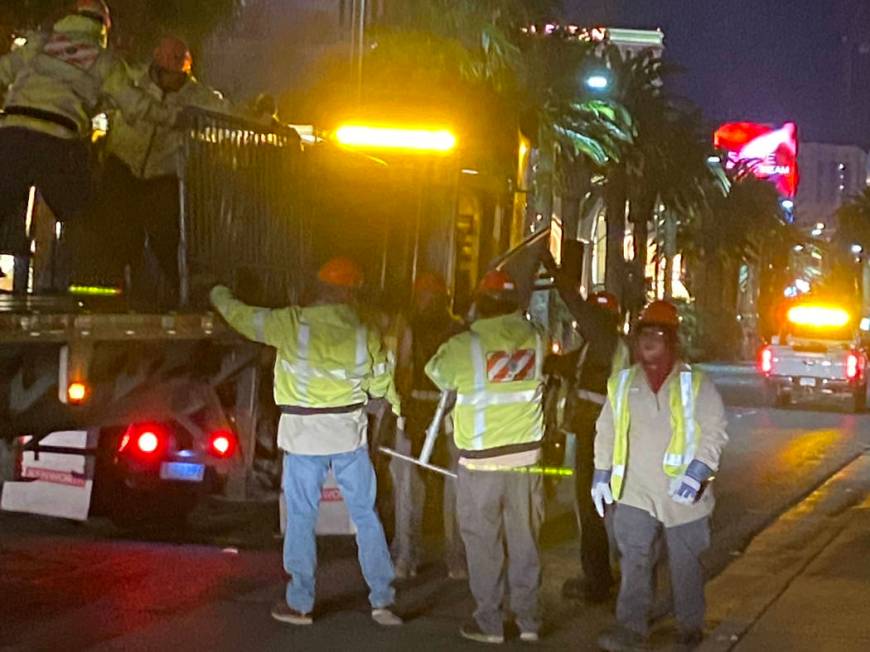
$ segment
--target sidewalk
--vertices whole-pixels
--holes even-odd
[[[740,558],[708,584],[708,619],[717,625],[700,649],[710,652],[733,650],[740,652],[787,650],[791,652],[862,651],[870,649],[870,610],[867,605],[870,595],[870,456],[866,452],[759,535]]]

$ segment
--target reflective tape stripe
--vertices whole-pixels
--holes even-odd
[[[465,406],[469,405],[477,407],[485,407],[497,405],[506,405],[518,403],[525,403],[539,401],[542,397],[542,389],[539,387],[535,389],[517,392],[499,393],[487,392],[487,391],[470,394],[459,394],[456,401],[457,405]]]
[[[590,391],[582,389],[578,389],[575,393],[578,398],[600,405],[605,405],[607,398],[605,395]]]
[[[262,342],[266,342],[266,335],[265,331],[266,321],[270,312],[268,309],[256,309],[253,315],[253,326],[256,340]]]
[[[345,381],[350,379],[348,372],[343,369],[324,370],[311,368],[307,363],[298,362],[294,363],[282,358],[282,366],[284,370],[297,376],[306,375],[312,378],[317,378],[339,380]]]
[[[301,322],[297,336],[297,354],[299,358],[298,362],[290,366],[294,367],[298,384],[299,395],[304,398],[307,394],[311,376],[311,369],[308,360],[310,349],[310,327],[306,322]]]
[[[355,361],[357,373],[361,375],[365,375],[367,370],[368,364],[367,329],[363,326],[359,326],[356,331],[356,346]]]
[[[485,391],[486,385],[486,367],[485,356],[482,343],[478,333],[471,331],[471,347],[472,361],[474,369],[475,389],[475,393],[481,393]],[[474,416],[474,433],[472,441],[472,449],[481,451],[484,447],[484,435],[486,427],[486,422],[485,405],[476,404]]]
[[[436,402],[440,400],[441,396],[441,393],[437,391],[421,390],[412,390],[411,394],[411,398],[416,400],[425,401],[432,401]]]
[[[696,447],[695,401],[695,397],[693,375],[691,371],[684,371],[680,373],[680,381],[684,420],[685,436],[685,446],[683,454],[683,464],[687,465],[694,459]]]
[[[614,464],[612,470],[612,475],[621,477],[624,476],[626,466],[623,464],[618,465]]]
[[[538,333],[536,336],[536,362],[535,379],[540,381],[543,377],[544,344],[542,336]]]
[[[668,466],[681,467],[684,463],[684,459],[683,455],[678,454],[674,453],[666,453],[664,459],[664,464]]]
[[[374,376],[381,376],[387,374],[391,366],[389,362],[384,362],[386,363],[381,363],[374,365],[372,372]]]

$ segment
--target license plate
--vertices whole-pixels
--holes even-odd
[[[799,382],[800,386],[811,387],[815,387],[817,383],[817,379],[813,378],[800,378]]]
[[[166,480],[170,480],[192,482],[200,482],[204,479],[205,467],[203,464],[176,462],[165,462],[161,464],[160,473],[160,478]]]

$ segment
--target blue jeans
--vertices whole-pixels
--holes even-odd
[[[351,452],[332,455],[298,455],[284,453],[283,488],[287,505],[287,524],[284,542],[284,569],[291,577],[286,590],[286,601],[291,608],[303,613],[311,613],[315,597],[316,547],[315,528],[322,488],[328,471],[331,466],[351,518],[357,530],[356,539],[361,570],[370,590],[369,600],[373,609],[393,605],[395,594],[393,587],[394,570],[381,523],[375,509],[376,479],[366,446]]]

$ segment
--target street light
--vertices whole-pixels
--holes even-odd
[[[589,89],[599,91],[607,89],[610,85],[610,81],[607,75],[600,73],[594,73],[585,78],[585,84]]]
[[[855,255],[859,255],[864,252],[863,251],[863,246],[859,244],[856,243],[851,245],[851,253]]]
[[[375,126],[356,124],[348,124],[340,127],[335,133],[335,138],[339,144],[347,147],[356,148],[387,149],[421,152],[448,153],[456,147],[457,137],[448,129],[404,128]]]

